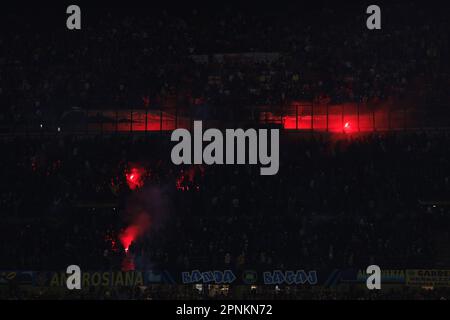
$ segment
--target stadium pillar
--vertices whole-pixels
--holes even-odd
[[[283,128],[283,115],[284,111],[282,106],[281,105],[280,120],[281,125]]]
[[[115,132],[118,133],[118,110],[116,107],[116,109],[115,116],[116,114],[115,121]]]
[[[130,109],[130,132],[134,131],[133,130],[133,111],[134,110]]]
[[[178,127],[178,104],[176,104],[175,115],[175,122],[174,129],[177,129]]]
[[[391,107],[389,104],[388,109],[388,131],[391,131]]]
[[[148,108],[146,108],[145,113],[145,133],[147,133],[148,129]]]
[[[361,103],[357,102],[357,120],[358,132],[360,132],[360,104]]]
[[[162,109],[160,109],[160,132],[162,133],[163,118],[162,118],[163,116]]]
[[[375,119],[375,111],[373,108],[372,112],[372,116],[373,128],[373,132],[377,131],[376,130]]]

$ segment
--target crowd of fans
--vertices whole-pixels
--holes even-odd
[[[2,150],[10,150],[0,160],[3,180],[1,191],[2,218],[0,247],[2,254],[0,268],[28,270],[62,270],[70,264],[79,264],[91,270],[117,270],[121,268],[126,254],[120,240],[120,234],[126,227],[138,223],[136,217],[142,214],[148,216],[151,226],[134,239],[127,255],[132,255],[135,269],[144,269],[200,270],[256,268],[260,270],[305,268],[313,270],[362,266],[376,264],[392,268],[434,267],[439,261],[441,239],[448,239],[448,208],[439,201],[445,200],[450,188],[447,133],[375,135],[336,141],[326,138],[296,139],[287,136],[282,140],[279,173],[274,176],[260,176],[258,166],[212,166],[180,167],[171,164],[169,137],[81,137],[69,136],[14,138],[10,137],[2,139]],[[136,166],[143,168],[140,187],[130,188],[126,173]]]
[[[175,105],[180,109],[188,109],[194,105],[208,105],[207,112],[218,118],[227,116],[232,109],[236,118],[240,114],[239,110],[251,105],[284,105],[296,100],[331,102],[338,103],[348,101],[378,101],[390,98],[441,104],[448,100],[448,61],[449,49],[447,33],[448,19],[438,7],[422,8],[417,4],[389,3],[383,7],[383,30],[370,31],[366,27],[365,7],[359,5],[295,8],[275,11],[271,9],[224,9],[154,10],[108,9],[82,8],[83,22],[81,31],[68,31],[60,18],[45,22],[19,18],[24,12],[6,11],[2,22],[10,26],[0,37],[4,52],[0,60],[0,100],[3,107],[0,112],[3,122],[8,124],[47,120],[57,121],[65,111],[72,109],[158,108],[169,109]],[[241,53],[262,53],[269,54],[258,58],[240,55]],[[238,54],[218,58],[215,54]]]
[[[305,287],[289,287],[277,288],[270,286],[256,288],[244,287],[224,287],[210,288],[206,286],[202,289],[186,285],[154,285],[146,287],[92,287],[79,291],[56,288],[48,288],[18,287],[0,288],[0,297],[10,300],[65,300],[69,299],[86,300],[235,300],[239,299],[250,300],[345,300],[445,300],[449,298],[449,288],[439,288],[431,290],[426,290],[419,288],[393,288],[380,291],[371,291],[361,288],[353,288],[341,290],[335,288]]]
[[[359,268],[374,264],[393,269],[445,267],[450,260],[445,243],[450,239],[448,198],[450,189],[449,132],[427,132],[376,134],[335,139],[334,135],[303,137],[283,135],[280,148],[280,170],[276,176],[259,176],[259,166],[174,166],[170,160],[171,139],[166,135],[131,136],[81,136],[58,133],[51,135],[1,135],[0,176],[0,270],[24,270],[59,271],[74,263],[86,270],[157,269],[178,270],[265,270]],[[218,120],[234,120],[245,115],[247,106],[286,106],[297,100],[317,101],[321,103],[376,102],[391,99],[425,104],[428,109],[448,103],[449,65],[448,18],[436,8],[422,8],[415,4],[391,4],[383,8],[383,30],[367,30],[365,8],[359,6],[325,7],[280,11],[243,9],[205,10],[199,9],[132,12],[110,8],[100,11],[82,7],[82,30],[68,31],[62,19],[36,23],[38,16],[21,19],[22,11],[6,11],[0,22],[10,26],[0,36],[3,52],[0,59],[0,125],[57,122],[70,110],[114,110],[134,108],[162,109],[166,112],[198,112]],[[193,289],[178,292],[131,289],[89,292],[83,297],[153,299],[168,296],[203,298]],[[441,292],[411,292],[363,298],[441,298]],[[287,290],[251,293],[246,298],[302,297],[302,293]],[[54,293],[15,291],[7,296],[41,298]],[[314,298],[340,298],[339,292],[305,292]],[[124,234],[132,237],[131,246],[124,242]],[[127,231],[130,226],[137,226],[132,236]]]

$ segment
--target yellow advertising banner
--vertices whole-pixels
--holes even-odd
[[[416,269],[409,269],[406,273],[406,284],[410,286],[422,286],[445,287],[450,287],[450,270],[440,270],[432,269],[434,270]]]

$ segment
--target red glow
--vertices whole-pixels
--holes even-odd
[[[407,116],[402,108],[397,108],[388,101],[370,107],[365,103],[352,103],[352,102],[336,104],[329,103],[329,99],[313,102],[309,101],[292,101],[283,112],[272,112],[270,106],[261,106],[263,111],[259,115],[259,123],[281,125],[284,129],[295,130],[312,130],[318,132],[343,133],[345,122],[350,121],[352,132],[371,132],[375,130],[384,130],[392,128],[403,129]],[[108,122],[101,122],[89,121],[88,130],[93,131],[113,132],[118,131],[126,132],[159,131],[169,131],[179,128],[192,128],[192,122],[189,117],[177,116],[169,112],[163,112],[147,109],[152,103],[145,97],[143,98],[145,109],[129,111],[110,111],[91,110],[87,116],[93,117],[99,113],[105,118],[112,119]]]
[[[150,227],[150,218],[147,214],[143,212],[135,217],[133,224],[125,228],[119,235],[119,239],[126,253],[128,253],[129,248],[132,243],[138,238],[144,234]]]
[[[142,187],[144,183],[143,179],[145,175],[145,169],[135,166],[130,169],[129,172],[125,173],[126,178],[127,182],[128,185],[131,190]]]
[[[199,191],[200,187],[198,183],[198,179],[195,178],[202,177],[203,177],[205,173],[205,168],[202,166],[191,166],[188,170],[184,171],[182,170],[179,177],[177,178],[176,182],[176,186],[177,190],[184,191],[189,191],[191,186],[194,190]]]
[[[345,129],[349,129],[350,127],[350,123],[348,122],[346,122],[344,126]]]
[[[354,103],[330,104],[313,104],[302,103],[296,104],[294,103],[281,113],[270,111],[260,112],[259,119],[260,123],[281,125],[284,129],[291,130],[339,133],[373,132],[375,130],[386,130],[390,128],[403,128],[404,123],[404,114],[387,104],[368,107],[367,105]]]
[[[111,249],[113,252],[117,252],[117,250],[118,250],[116,241],[112,235],[108,233],[105,237],[105,241],[110,244],[111,248]]]
[[[128,227],[120,234],[119,238],[124,248],[125,252],[128,252],[130,246],[133,241],[135,240],[139,233],[139,229],[138,226],[133,225]]]

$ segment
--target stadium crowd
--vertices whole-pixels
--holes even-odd
[[[418,288],[395,288],[379,291],[370,291],[360,288],[341,290],[334,288],[302,287],[285,287],[281,289],[270,286],[253,289],[241,287],[236,288],[201,291],[192,286],[182,285],[155,285],[146,287],[92,287],[79,291],[72,291],[56,288],[49,288],[17,287],[11,286],[5,289],[0,288],[0,297],[10,300],[71,300],[75,299],[80,300],[234,300],[238,299],[266,301],[281,300],[412,300],[446,300],[450,297],[448,288],[439,288],[432,290],[426,290]]]
[[[119,237],[124,228],[135,223],[135,217],[141,214],[149,216],[150,228],[135,238],[129,249],[137,269],[162,268],[182,270],[225,268],[240,269],[251,267],[259,269],[357,267],[374,263],[392,268],[431,267],[438,263],[440,241],[448,238],[448,209],[444,204],[449,191],[448,133],[406,133],[352,137],[337,141],[323,137],[299,139],[288,136],[282,141],[279,174],[269,177],[259,175],[258,168],[246,165],[224,166],[177,167],[170,162],[170,138],[121,136],[103,137],[82,137],[68,136],[3,138],[1,148],[10,151],[0,159],[3,182],[1,188],[1,237],[2,269],[62,270],[68,265],[76,263],[92,270],[120,269],[125,255]],[[126,172],[137,166],[143,167],[142,186],[130,189]]]
[[[85,270],[162,269],[182,271],[223,269],[245,270],[362,268],[372,264],[394,269],[449,267],[449,243],[450,133],[445,131],[375,133],[338,138],[336,133],[309,136],[283,134],[280,149],[280,170],[276,176],[259,176],[259,166],[174,166],[170,158],[171,139],[163,132],[145,135],[74,135],[64,132],[0,135],[0,177],[0,270],[60,271],[75,263]],[[400,101],[431,112],[450,102],[448,16],[434,7],[420,9],[416,4],[392,3],[383,8],[383,30],[369,31],[365,26],[365,8],[345,6],[341,8],[317,7],[302,11],[284,10],[160,10],[140,12],[109,8],[101,13],[84,8],[82,31],[67,31],[62,19],[35,23],[41,16],[33,12],[28,19],[21,18],[22,11],[4,11],[0,23],[8,26],[0,36],[3,51],[0,61],[0,129],[26,124],[59,123],[69,110],[114,110],[140,108],[198,114],[198,110],[215,120],[243,120],[249,107],[268,106],[271,111],[301,100],[325,103]],[[289,298],[338,299],[345,297],[438,299],[449,295],[445,290],[389,292],[382,295],[320,291],[271,290],[246,293],[246,298]],[[162,299],[167,297],[204,298],[194,288],[173,288],[108,290],[104,288],[80,293],[57,293],[57,297],[99,298]],[[11,298],[47,298],[55,293],[0,286],[1,294]]]
[[[82,30],[72,32],[53,23],[42,26],[32,19],[19,19],[22,13],[6,12],[2,22],[10,27],[0,37],[4,52],[0,60],[0,101],[5,107],[0,110],[2,122],[7,124],[57,121],[67,110],[78,109],[153,108],[171,109],[174,100],[178,108],[190,110],[192,106],[207,105],[209,114],[218,118],[225,117],[235,108],[234,117],[238,117],[240,110],[250,105],[284,105],[296,100],[315,100],[338,103],[349,101],[380,101],[392,98],[416,103],[426,101],[428,108],[448,102],[449,68],[447,58],[449,51],[447,17],[435,8],[420,8],[414,3],[390,3],[383,8],[386,21],[382,30],[372,32],[366,29],[364,8],[360,6],[344,6],[340,8],[323,7],[307,10],[259,11],[230,9],[218,10],[154,10],[143,13],[111,9],[105,13],[86,7]],[[262,58],[246,57],[241,53],[263,53]],[[226,54],[219,58],[214,54]]]

